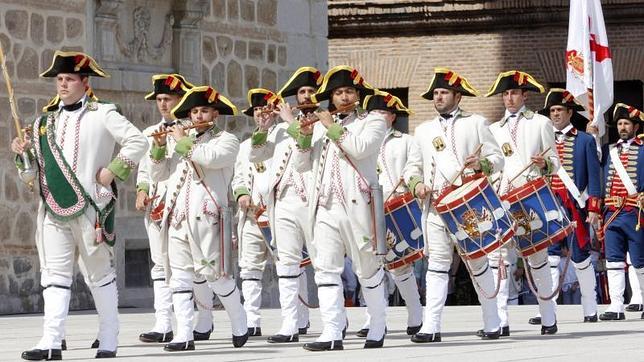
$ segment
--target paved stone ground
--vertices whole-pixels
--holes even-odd
[[[300,337],[300,343],[279,346],[267,344],[264,337],[253,338],[241,349],[232,348],[229,325],[225,311],[215,311],[216,330],[209,341],[198,342],[195,351],[180,353],[165,353],[160,344],[144,344],[138,342],[137,335],[153,324],[153,314],[150,310],[138,309],[122,309],[119,358],[134,361],[194,361],[205,360],[232,361],[285,360],[311,361],[346,360],[357,361],[402,360],[415,359],[419,361],[493,361],[497,362],[534,360],[565,361],[644,361],[644,320],[639,319],[641,313],[627,313],[627,321],[586,324],[581,322],[581,306],[558,306],[559,332],[556,336],[540,336],[539,327],[529,325],[526,320],[536,312],[536,306],[514,306],[510,308],[511,336],[495,341],[481,341],[472,334],[482,325],[479,306],[466,307],[446,307],[443,321],[443,342],[423,345],[411,343],[405,333],[406,323],[406,311],[403,307],[390,308],[388,314],[389,333],[386,339],[384,348],[375,350],[362,350],[363,340],[355,336],[364,318],[363,308],[349,308],[348,313],[350,325],[344,351],[315,353],[306,351],[301,348],[302,343],[314,340],[321,330],[318,310],[312,312],[310,335]],[[0,317],[0,361],[19,361],[20,352],[34,345],[41,333],[41,315],[15,315]],[[69,349],[63,355],[65,360],[80,360],[91,359],[95,352],[88,349],[95,336],[97,324],[96,316],[91,312],[79,312],[71,315],[67,323],[67,338]],[[265,310],[262,329],[265,335],[277,331],[280,321],[279,310]]]

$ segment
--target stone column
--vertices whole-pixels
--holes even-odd
[[[95,19],[95,58],[107,61],[117,61],[116,56],[120,54],[117,47],[115,30],[117,26],[119,8],[123,3],[124,0],[98,0],[96,8]]]
[[[185,76],[188,80],[197,84],[202,83],[202,35],[199,26],[204,16],[208,3],[204,0],[185,0],[181,1],[176,1],[172,9],[175,20],[173,31],[172,64],[175,71]]]

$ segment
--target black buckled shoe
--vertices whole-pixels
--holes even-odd
[[[438,333],[418,333],[416,334],[411,337],[411,341],[415,343],[426,343],[437,342],[441,342],[441,336],[440,332],[436,332]]]
[[[499,328],[499,330],[492,332],[488,332],[482,331],[481,335],[480,336],[482,340],[498,340],[501,334],[501,330]]]
[[[95,339],[91,345],[90,347],[91,349],[95,349],[99,348],[100,344],[100,341],[97,339]]]
[[[303,347],[305,350],[312,351],[324,351],[339,350],[343,350],[343,340],[334,340],[336,341],[322,342],[313,342],[304,344]]]
[[[211,327],[208,331],[204,332],[200,332],[193,330],[193,337],[195,341],[199,341],[208,340],[210,339],[210,336],[214,328],[214,326],[211,326]]]
[[[386,330],[385,332],[380,340],[370,340],[368,339],[366,340],[363,348],[366,349],[378,348],[382,348],[384,344],[384,340],[386,335]]]
[[[116,356],[116,351],[110,351],[102,350],[98,350],[96,354],[95,358],[115,358]]]
[[[423,324],[422,323],[418,326],[410,327],[409,325],[406,330],[406,334],[410,336],[414,335],[418,333],[422,327]]]
[[[500,336],[503,337],[509,337],[510,335],[510,330],[509,326],[505,326],[501,328],[501,332]]]
[[[170,342],[173,338],[173,332],[172,331],[165,333],[153,332],[149,332],[143,333],[139,335],[139,341],[146,343],[166,343]]]
[[[625,314],[621,312],[605,312],[599,315],[599,319],[604,321],[617,320],[625,320]]]
[[[595,314],[591,316],[584,316],[584,318],[583,322],[586,323],[594,323],[598,321],[598,317],[597,314]]]
[[[308,328],[310,328],[310,322],[307,322],[307,323],[306,327],[300,328],[298,328],[298,334],[301,335],[306,335],[308,331]]]
[[[172,343],[168,343],[164,346],[164,350],[170,352],[184,351],[191,350],[195,350],[195,348],[194,341],[190,340],[192,341],[182,342]]]
[[[62,360],[62,354],[61,349],[33,349],[22,352],[21,358],[25,360],[32,360],[36,361],[43,360]]]
[[[644,305],[642,304],[629,304],[625,309],[625,311],[630,312],[639,312],[644,311]]]
[[[541,325],[541,317],[532,317],[531,319],[530,317],[528,323],[531,325]]]
[[[365,337],[368,335],[369,329],[367,328],[363,328],[356,332],[356,336],[364,338]],[[344,339],[344,335],[343,333],[343,337]]]
[[[297,334],[291,335],[287,335],[275,334],[277,335],[269,336],[266,342],[271,343],[284,343],[299,342],[299,335]]]
[[[248,337],[255,337],[262,336],[261,327],[248,327]]]
[[[542,326],[541,329],[541,335],[552,335],[556,334],[558,330],[556,322],[551,326]]]
[[[66,351],[67,350],[67,346],[66,341],[65,339],[62,339],[61,344],[61,349],[62,351]]]
[[[239,348],[245,345],[248,340],[249,336],[249,332],[247,332],[247,333],[241,336],[237,336],[233,335],[232,337],[232,341],[233,345],[235,348]]]

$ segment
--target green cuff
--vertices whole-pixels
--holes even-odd
[[[236,201],[242,196],[246,195],[250,195],[250,192],[248,188],[244,186],[239,186],[241,187],[236,188],[233,193],[234,198]]]
[[[312,139],[312,134],[310,135],[306,135],[300,134],[298,138],[296,139],[297,143],[297,146],[301,149],[307,149],[311,147]]]
[[[144,193],[149,194],[149,183],[145,182],[142,182],[136,185],[138,186],[136,187],[137,193],[141,191],[146,192]]]
[[[266,131],[262,131],[258,130],[258,131],[254,132],[251,137],[251,145],[254,146],[260,146],[266,144],[267,140],[268,133]]]
[[[178,141],[175,147],[175,151],[185,158],[191,150],[194,144],[193,138],[189,137],[183,137]]]
[[[336,123],[334,123],[327,128],[327,137],[333,141],[337,141],[344,133],[344,128],[340,125]]]
[[[482,158],[481,160],[480,158],[480,167],[482,172],[487,176],[491,175],[494,171],[494,168],[491,162],[486,158]]]
[[[126,181],[132,171],[132,167],[122,160],[116,157],[106,168],[111,171],[115,176],[117,178],[121,181]]]
[[[25,166],[21,155],[16,154],[14,160],[15,165],[18,170],[20,171],[24,171]],[[35,167],[34,163],[35,161],[35,157],[32,149],[29,149],[27,152],[33,168],[34,167]]]
[[[554,169],[554,164],[549,159],[545,159],[545,161],[546,165],[544,169],[542,169],[544,173],[544,175],[551,175]]]
[[[292,122],[287,129],[287,134],[288,134],[293,138],[297,140],[298,139],[300,134],[299,129],[300,131],[300,126],[299,122]]]
[[[150,153],[151,158],[156,161],[162,160],[166,155],[166,146],[158,146],[155,144],[153,144]]]
[[[407,186],[414,196],[415,197],[416,197],[415,190],[416,186],[423,181],[422,180],[421,178],[417,176],[414,176],[410,178],[411,179],[407,182]]]

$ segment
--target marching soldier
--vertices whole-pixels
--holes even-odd
[[[22,353],[22,358],[28,360],[62,360],[61,343],[70,301],[74,262],[77,254],[80,268],[91,291],[99,317],[99,334],[100,346],[95,358],[110,358],[116,356],[119,330],[117,289],[112,246],[115,240],[113,227],[116,196],[115,179],[126,180],[139,159],[144,155],[147,143],[141,132],[119,113],[113,104],[97,102],[86,96],[90,76],[105,77],[109,76],[85,53],[56,51],[51,66],[40,76],[56,78],[56,87],[60,102],[58,108],[37,118],[33,126],[35,141],[13,139],[12,151],[19,154],[27,152],[38,172],[38,183],[41,199],[38,210],[36,245],[40,258],[44,305],[44,329],[42,338],[34,348]],[[116,157],[110,161],[116,143],[122,147]],[[23,173],[25,164],[17,159],[17,166]]]
[[[311,99],[315,103],[329,99],[337,114],[333,115],[327,111],[315,112],[313,116],[320,120],[322,124],[301,126],[297,121],[290,124],[289,132],[297,138],[298,150],[292,154],[298,171],[312,170],[312,184],[307,198],[309,203],[307,238],[310,242],[309,254],[312,256],[323,324],[323,332],[315,342],[304,344],[305,349],[315,351],[343,349],[343,334],[347,321],[344,307],[341,274],[343,270],[345,254],[352,259],[354,269],[360,281],[371,319],[370,329],[364,348],[378,348],[383,346],[386,329],[385,311],[386,307],[383,286],[384,272],[381,261],[375,254],[375,226],[385,221],[372,219],[376,207],[383,208],[383,204],[374,205],[379,189],[376,167],[378,151],[386,133],[386,124],[383,118],[377,114],[363,115],[355,108],[361,94],[370,94],[374,91],[363,79],[357,70],[348,66],[337,66],[328,71],[319,90]]]
[[[388,129],[378,156],[378,165],[379,181],[383,188],[383,194],[386,198],[391,195],[403,193],[408,189],[407,184],[422,181],[422,158],[420,150],[413,137],[394,129],[393,124],[399,116],[408,116],[412,113],[402,103],[400,99],[386,92],[377,91],[374,95],[365,96],[364,105],[365,111],[377,113],[382,116],[387,123]],[[405,302],[408,317],[407,324],[407,335],[414,335],[419,332],[422,325],[422,307],[415,277],[412,268],[412,264],[408,264],[389,271],[393,276],[393,280]],[[367,321],[357,335],[365,338],[369,329],[369,316],[367,313]]]
[[[502,195],[536,177],[553,174],[559,168],[559,159],[556,153],[556,149],[552,122],[547,118],[528,109],[525,105],[529,91],[544,93],[544,88],[534,78],[525,72],[515,71],[501,72],[486,97],[502,93],[505,110],[503,118],[489,127],[491,131],[502,150],[505,160],[505,166],[500,181],[499,194]],[[549,266],[547,249],[543,249],[527,257],[533,278],[539,291],[552,292],[553,284]],[[538,298],[539,307],[541,318],[541,334],[555,334],[557,330],[554,299],[544,300]],[[510,182],[513,177],[526,166],[531,163],[537,167],[532,167],[514,180]],[[498,258],[502,251],[490,255]],[[492,263],[498,265],[498,259]],[[547,153],[540,155],[548,149]]]
[[[611,303],[605,312],[598,317],[602,320],[625,320],[623,300],[625,281],[626,253],[630,253],[631,262],[637,276],[640,286],[644,285],[644,230],[640,228],[644,187],[644,168],[640,166],[644,161],[644,149],[642,140],[636,137],[644,120],[644,112],[622,103],[617,103],[614,108],[613,119],[617,127],[619,139],[615,144],[605,146],[602,152],[602,164],[604,172],[604,223],[606,263],[610,297]],[[644,319],[644,313],[640,316]]]
[[[571,220],[576,222],[575,232],[568,235],[564,241],[551,245],[548,250],[549,260],[553,256],[560,260],[562,246],[569,250],[579,283],[581,294],[584,322],[597,322],[597,300],[595,271],[591,260],[590,225],[597,227],[599,223],[600,203],[600,166],[594,137],[578,129],[571,123],[575,117],[577,123],[582,127],[587,120],[578,113],[584,109],[569,92],[563,89],[553,88],[548,93],[544,108],[540,113],[550,118],[554,127],[556,148],[561,166],[551,182],[552,191],[559,197]],[[540,317],[530,318],[530,324],[541,324]],[[559,272],[552,276],[553,286],[559,282]],[[559,270],[557,263],[550,263],[551,269]]]
[[[166,190],[165,182],[155,183],[150,181],[150,157],[144,157],[139,165],[137,177],[137,190],[136,209],[142,211],[146,211],[144,221],[149,240],[151,258],[154,264],[151,270],[151,276],[153,283],[155,315],[155,324],[150,332],[142,333],[138,338],[143,342],[167,343],[173,339],[172,325],[172,293],[165,279],[165,272],[163,268],[165,257],[161,251],[159,230],[160,215],[158,211],[162,211]],[[161,121],[147,128],[142,132],[148,137],[161,126],[171,127],[176,121],[169,112],[179,103],[184,94],[194,86],[186,81],[184,77],[178,74],[160,74],[152,76],[153,91],[145,96],[145,100],[154,100],[162,117]],[[199,301],[197,305],[200,310],[195,327],[194,334],[194,340],[208,340],[213,327],[212,315],[211,311],[213,295],[204,278],[200,277],[195,279],[194,291],[195,299]],[[151,137],[149,141],[151,147]]]
[[[183,124],[178,123],[167,128],[161,124],[159,132],[169,132],[169,136],[162,133],[155,133],[154,142],[150,152],[150,177],[153,182],[165,182],[167,190],[164,200],[165,207],[161,221],[160,233],[162,249],[166,256],[164,268],[172,293],[172,299],[177,325],[172,341],[164,346],[165,351],[194,350],[193,327],[194,310],[193,295],[195,273],[203,276],[226,310],[231,322],[233,347],[241,347],[247,342],[246,316],[240,301],[240,294],[227,266],[231,246],[228,195],[235,157],[239,149],[239,142],[235,136],[216,127],[215,120],[220,115],[237,115],[237,109],[229,100],[208,85],[191,88],[184,96],[178,105],[171,110],[171,115],[177,119],[190,118],[193,130],[186,132]],[[170,137],[175,141],[167,142]]]
[[[476,96],[478,93],[465,78],[446,68],[436,68],[434,76],[428,90],[420,96],[433,102],[439,116],[418,126],[415,131],[415,138],[421,149],[423,160],[424,180],[410,185],[417,197],[424,199],[449,187],[461,168],[465,168],[488,175],[503,168],[503,157],[489,129],[489,122],[481,116],[464,111],[459,106],[462,96]],[[412,336],[411,341],[417,343],[441,342],[441,318],[448,291],[449,271],[452,261],[454,245],[444,223],[431,203],[423,210],[423,222],[425,246],[429,257],[426,278],[426,301],[424,321],[422,327],[418,333]],[[498,339],[500,334],[496,298],[488,299],[477,289],[483,313],[484,327],[481,339]],[[479,286],[489,293],[493,292],[495,284],[492,273],[488,265],[487,258],[483,257],[467,261]],[[478,144],[482,145],[480,155],[475,152]]]
[[[268,343],[280,343],[299,342],[299,334],[306,334],[309,323],[308,308],[298,298],[308,300],[307,277],[301,265],[303,257],[303,249],[306,243],[305,232],[308,224],[307,213],[308,181],[311,176],[307,173],[301,173],[294,169],[294,152],[297,152],[295,141],[287,132],[288,124],[306,119],[306,115],[316,110],[310,99],[321,83],[323,77],[318,70],[312,67],[300,67],[279,92],[280,97],[296,96],[298,106],[310,106],[299,111],[294,118],[291,107],[286,103],[277,104],[282,118],[289,121],[277,124],[272,132],[268,132],[273,126],[273,119],[265,118],[260,121],[258,130],[253,134],[250,155],[250,162],[263,162],[272,157],[270,167],[267,171],[269,192],[266,204],[274,242],[277,249],[277,261],[276,265],[282,314],[282,325],[276,334],[268,338]]]
[[[246,312],[249,336],[261,336],[261,317],[260,312],[262,288],[262,278],[268,257],[273,254],[271,248],[257,223],[259,217],[265,218],[265,215],[258,215],[265,206],[265,201],[268,195],[268,174],[267,169],[271,164],[270,159],[255,163],[249,162],[249,154],[251,150],[251,137],[241,143],[239,155],[237,155],[232,183],[233,194],[239,206],[238,228],[240,277],[242,281],[242,292],[244,299],[244,308]],[[248,96],[249,107],[242,112],[246,115],[254,118],[256,125],[263,118],[276,118],[272,111],[264,108],[270,103],[271,107],[280,100],[273,92],[260,88],[249,89]]]

